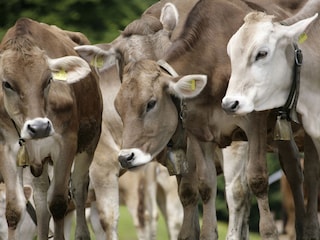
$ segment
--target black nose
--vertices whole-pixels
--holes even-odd
[[[229,102],[223,102],[222,104],[222,108],[227,112],[233,113],[234,112],[239,108],[239,101],[237,100]]]
[[[42,121],[36,121],[38,122],[34,122],[27,125],[27,130],[30,135],[33,139],[36,139],[48,137],[51,131],[52,127],[50,121],[46,121],[40,122]]]
[[[134,158],[134,156],[135,156],[133,152],[129,153],[131,154],[120,155],[118,156],[118,160],[120,163],[122,168],[128,169],[132,167],[132,162]]]

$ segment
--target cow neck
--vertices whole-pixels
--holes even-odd
[[[296,111],[297,101],[299,96],[300,80],[300,73],[303,59],[303,55],[301,50],[296,43],[293,44],[294,50],[294,57],[293,76],[292,83],[290,91],[286,102],[283,107],[281,107],[278,111],[278,115],[281,119],[285,119],[289,121],[293,121],[297,123],[299,123],[299,122]]]
[[[185,123],[187,108],[186,102],[182,99],[180,99],[180,106],[178,105],[176,100],[173,100],[176,106],[179,111],[179,123],[181,119],[181,122],[184,129]],[[162,59],[161,59],[157,61],[157,64],[170,75],[173,77],[176,77],[180,76],[178,74],[171,65],[164,60]]]
[[[184,127],[185,129],[184,124],[186,116],[187,107],[185,101],[174,96],[170,96],[172,97],[172,100],[178,111],[178,125],[176,132],[174,133],[174,137],[177,133],[178,135],[180,131],[181,130],[183,131]],[[179,76],[172,66],[164,60],[160,59],[162,60],[158,60],[157,63],[161,68],[163,70],[167,73],[173,77],[177,77]],[[168,144],[168,146],[173,147],[170,145],[177,145],[175,144],[174,144],[172,138],[171,138]],[[183,129],[179,130],[180,127]]]

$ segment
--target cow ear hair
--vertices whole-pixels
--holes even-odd
[[[48,64],[51,71],[53,80],[65,81],[70,84],[77,82],[86,77],[91,71],[91,69],[87,62],[81,58],[76,56],[67,56],[55,59],[47,58]]]
[[[289,38],[293,38],[296,41],[298,41],[300,37],[307,29],[310,24],[318,17],[318,13],[317,13],[311,17],[301,20],[289,26],[281,26],[284,27],[286,29],[285,36],[286,34]]]
[[[174,4],[170,3],[166,3],[162,9],[161,12],[160,21],[163,25],[165,29],[172,32],[177,25],[179,16],[178,11]]]
[[[169,83],[169,89],[173,94],[182,99],[187,98],[191,98],[195,97],[199,95],[206,85],[207,81],[207,77],[206,75],[198,74],[194,74],[192,75],[188,75],[180,77],[178,77],[178,81]]]

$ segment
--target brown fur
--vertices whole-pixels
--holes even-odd
[[[153,34],[158,31],[162,29],[163,27],[159,19],[153,16],[145,15],[140,19],[132,22],[126,27],[122,33],[123,36],[125,37],[129,37],[132,35],[142,35]]]

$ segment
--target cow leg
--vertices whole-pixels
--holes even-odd
[[[16,165],[16,160],[12,156],[11,152],[8,146],[0,144],[0,152],[1,156],[0,163],[0,172],[2,176],[5,183],[6,189],[6,218],[8,226],[8,238],[11,240],[19,239],[18,235],[17,230],[18,225],[21,221],[23,214],[25,214],[25,199],[23,190],[22,186],[20,182],[18,169]]]
[[[0,239],[8,239],[8,228],[7,221],[5,217],[6,199],[6,191],[4,183],[0,183]]]
[[[49,210],[53,218],[54,222],[54,239],[64,240],[64,218],[68,205],[68,194],[69,184],[71,169],[75,154],[76,150],[76,144],[71,145],[65,142],[60,144],[64,147],[60,150],[60,154],[56,156],[52,156],[53,166],[53,175],[52,179],[47,195],[47,199]],[[81,164],[82,157],[80,157],[77,164]],[[82,181],[86,181],[83,175]],[[82,206],[84,213],[84,203]],[[78,196],[76,192],[75,194],[76,198]],[[75,164],[75,172],[77,168]],[[88,192],[85,190],[85,194]],[[76,140],[73,141],[76,143]],[[77,218],[78,221],[78,215]]]
[[[281,176],[280,183],[280,190],[282,198],[283,218],[283,231],[287,236],[288,234],[288,239],[296,239],[295,220],[295,209],[294,202],[291,189],[290,188],[289,182],[288,182],[286,177],[284,174]]]
[[[188,140],[188,152],[196,161],[196,165],[197,185],[200,196],[202,201],[203,207],[203,222],[200,237],[200,239],[218,239],[217,224],[216,211],[215,207],[216,189],[216,169],[215,169],[213,152],[216,146],[211,143],[199,142],[195,137],[190,134]]]
[[[279,152],[279,159],[283,170],[286,176],[291,189],[292,194],[294,202],[295,210],[295,215],[296,239],[302,239],[303,229],[303,220],[305,212],[304,204],[303,189],[303,175],[300,162],[300,156],[299,151],[296,145],[292,136],[290,141],[277,141],[278,148]]]
[[[250,114],[250,120],[253,120],[253,122],[249,121],[247,123],[248,125],[244,128],[248,138],[249,146],[249,160],[247,168],[247,177],[250,188],[253,193],[256,197],[258,205],[260,217],[259,225],[260,233],[262,239],[267,240],[278,239],[278,235],[276,226],[272,215],[270,210],[268,196],[268,174],[266,158],[267,122],[267,112],[255,112]]]
[[[44,170],[42,173],[39,177],[33,178],[33,185],[34,189],[33,194],[36,212],[37,220],[37,232],[38,236],[36,237],[40,240],[43,240],[48,239],[49,231],[50,214],[48,210],[47,199],[47,194],[49,187],[48,163],[47,165],[47,163],[43,166]]]
[[[174,240],[178,239],[178,235],[181,228],[182,223],[183,219],[183,208],[178,195],[178,188],[177,181],[174,177],[169,175],[167,168],[159,164],[158,163],[157,170],[157,181],[158,185],[157,192],[157,202],[160,209],[165,219],[167,227],[170,240]]]
[[[319,167],[320,145],[319,141],[314,140],[312,141],[309,135],[306,134],[305,137],[304,151],[305,155],[304,163],[305,183],[307,199],[308,199],[307,203],[306,214],[304,221],[304,235],[303,239],[319,239],[319,233],[318,210],[318,200],[319,178]]]
[[[127,172],[121,177],[119,181],[120,187],[121,197],[124,201],[132,217],[134,225],[137,231],[138,239],[141,240],[149,240],[156,239],[157,222],[158,210],[157,212],[156,193],[156,180],[155,178],[156,162],[152,162],[134,172]]]
[[[147,235],[149,240],[156,240],[157,237],[158,209],[156,198],[157,191],[156,172],[157,164],[159,164],[155,161],[152,162],[146,165],[146,169],[144,169],[144,181],[145,192],[144,196],[146,205],[146,211],[144,214],[146,221]]]
[[[96,207],[99,214],[100,223],[105,233],[105,239],[110,240],[117,240],[118,238],[117,231],[119,215],[119,175],[119,165],[117,161],[111,161],[111,159],[117,159],[117,157],[108,156],[108,159],[102,158],[105,161],[97,161],[96,156],[90,167],[90,180],[93,188],[95,192],[96,200]],[[116,162],[118,164],[113,164]]]
[[[146,228],[145,215],[145,186],[144,178],[143,180],[141,172],[127,172],[120,178],[119,182],[121,195],[121,199],[123,199],[124,203],[127,207],[130,213],[135,227],[137,232],[138,238],[143,240],[148,239]],[[137,171],[141,171],[144,169],[140,169]]]
[[[218,239],[217,222],[215,203],[217,188],[217,178],[215,166],[214,161],[214,157],[213,152],[217,146],[211,143],[206,143],[202,142],[199,144],[200,150],[196,149],[197,144],[195,139],[191,138],[190,144],[192,144],[193,152],[197,160],[196,164],[198,179],[198,189],[202,200],[203,206],[203,220],[200,237],[201,240],[205,240]]]
[[[71,184],[72,182],[72,193],[74,198],[76,209],[76,239],[82,239],[80,240],[90,239],[90,234],[87,223],[85,214],[86,204],[88,194],[89,178],[89,168],[93,158],[93,154],[85,152],[76,155],[74,165],[74,169],[72,173]]]
[[[95,235],[95,239],[98,240],[106,240],[106,236],[105,232],[102,227],[101,224],[99,216],[99,213],[96,204],[96,202],[91,202],[90,207],[90,221],[93,231]]]
[[[223,170],[225,181],[226,197],[228,205],[229,217],[229,221],[227,237],[228,240],[244,240],[249,239],[249,230],[248,219],[250,214],[251,202],[251,193],[247,182],[246,173],[245,175],[248,158],[248,142],[232,142],[231,146],[223,149]]]
[[[200,233],[199,217],[198,206],[199,197],[197,183],[197,177],[195,173],[196,171],[196,161],[192,153],[192,148],[191,150],[188,146],[186,155],[188,163],[188,173],[181,175],[177,175],[178,185],[178,191],[181,202],[183,206],[184,215],[183,220],[178,239],[181,240],[195,240],[199,239]]]

